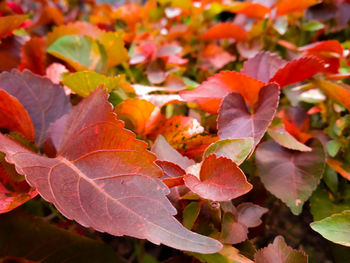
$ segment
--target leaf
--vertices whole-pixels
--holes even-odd
[[[338,85],[330,81],[325,80],[321,79],[317,79],[316,81],[315,79],[315,85],[328,96],[344,105],[349,111],[350,109],[350,89],[348,89],[348,86],[344,86]]]
[[[210,44],[205,47],[201,53],[200,57],[201,61],[201,66],[204,68],[209,68],[213,67],[215,69],[219,69],[236,59],[236,57],[227,52],[219,46],[214,44]]]
[[[308,79],[318,73],[322,72],[324,68],[322,61],[316,57],[312,56],[306,56],[299,59],[293,60],[277,71],[275,75],[271,78],[269,82],[275,82],[279,84],[281,89],[282,88],[293,83],[299,82]]]
[[[300,142],[291,134],[286,130],[282,122],[280,122],[275,125],[270,125],[273,126],[268,129],[268,133],[274,140],[276,142],[282,146],[287,148],[291,150],[295,150],[299,151],[308,152],[312,151],[312,149],[304,144]]]
[[[47,52],[52,55],[64,61],[78,71],[89,70],[104,73],[107,68],[107,55],[105,50],[101,44],[93,39],[85,36],[76,35],[74,36],[64,36],[58,39],[52,44],[48,47]]]
[[[319,221],[316,221],[310,224],[312,229],[320,234],[325,238],[335,243],[345,246],[350,246],[350,210],[348,210],[338,214],[334,214],[331,216],[323,219]]]
[[[26,15],[12,15],[8,16],[4,16],[0,17],[0,39],[4,38],[8,36],[12,33],[12,31],[20,27],[22,23],[26,20],[27,20],[28,16]]]
[[[199,202],[191,202],[184,208],[183,213],[183,224],[186,228],[190,230],[193,228],[194,224],[197,219],[198,218],[201,206],[201,203]]]
[[[342,176],[348,180],[350,180],[350,170],[348,165],[342,162],[335,159],[327,158],[327,163],[330,167],[336,171]]]
[[[23,177],[16,172],[15,167],[11,164],[7,163],[4,159],[4,155],[0,152],[0,213],[6,213],[12,210],[33,198],[37,195],[37,192],[27,184]]]
[[[113,77],[108,77],[95,72],[89,71],[81,71],[83,72],[78,72],[67,75],[63,78],[62,83],[73,91],[79,95],[83,97],[87,97],[94,90],[98,87],[102,85],[104,89],[107,89],[109,93],[114,89],[122,87],[123,88],[125,87],[125,92],[133,92],[132,87],[126,82],[125,77],[120,75]]]
[[[124,46],[124,42],[121,34],[117,32],[107,32],[103,34],[103,36],[97,39],[103,46],[107,54],[107,59],[108,67],[112,67],[127,61],[129,57],[127,51]]]
[[[262,222],[260,218],[264,214],[268,212],[268,209],[265,208],[255,204],[247,202],[248,203],[241,203],[237,208],[237,222],[243,224],[249,228],[255,227],[259,226]]]
[[[252,189],[252,185],[248,183],[244,173],[240,170],[236,164],[229,159],[222,157],[217,157],[214,155],[209,155],[204,161],[201,166],[199,178],[191,174],[186,174],[184,178],[185,185],[192,191],[203,198],[215,201],[228,201],[238,197],[248,192]]]
[[[42,144],[46,138],[46,133],[50,124],[65,114],[72,108],[68,98],[66,97],[63,89],[59,86],[54,84],[47,79],[33,74],[29,71],[25,70],[22,73],[16,70],[12,70],[11,72],[2,72],[0,75],[0,89],[4,90],[17,99],[28,113],[33,123],[35,130],[35,140],[38,145]]]
[[[49,202],[53,203],[60,212],[69,219],[73,219],[85,227],[91,227],[100,232],[107,232],[116,236],[127,235],[148,240],[156,244],[162,243],[178,249],[195,251],[201,253],[213,253],[221,249],[221,244],[217,241],[189,231],[180,224],[173,216],[177,212],[166,197],[169,192],[168,188],[156,177],[162,176],[161,170],[154,164],[155,156],[146,150],[147,146],[144,142],[137,140],[133,133],[123,128],[123,122],[116,119],[111,106],[107,100],[107,96],[103,90],[98,89],[69,113],[54,123],[50,128],[52,143],[58,152],[55,158],[48,158],[28,151],[4,135],[0,135],[0,150],[6,154],[6,161],[15,164],[17,170],[26,177],[27,182],[36,189],[43,198]]]
[[[229,11],[239,14],[243,14],[248,17],[251,18],[259,19],[263,19],[269,14],[270,10],[269,8],[264,5],[258,3],[248,2],[243,2],[245,3],[240,3],[233,5],[230,9],[229,7]]]
[[[184,156],[183,156],[177,151],[173,148],[171,146],[165,139],[163,136],[159,135],[153,145],[151,151],[156,155],[159,160],[171,162],[180,166],[184,170],[195,163],[194,161]]]
[[[286,244],[282,236],[277,236],[272,244],[270,244],[266,247],[258,251],[255,255],[255,263],[308,263],[308,256],[302,251],[298,251],[293,249]]]
[[[272,141],[262,143],[256,150],[256,159],[259,175],[266,189],[286,203],[293,213],[293,214],[297,215],[301,213],[304,202],[309,198],[318,185],[323,174],[325,163],[325,155],[322,144],[318,140],[314,139],[307,145],[312,148],[312,152],[302,152],[289,150]]]
[[[25,262],[59,263],[60,262],[89,262],[94,263],[103,262],[120,263],[125,262],[114,253],[113,249],[95,240],[75,234],[71,232],[54,226],[49,224],[40,218],[27,215],[23,213],[9,213],[0,216],[0,256],[3,257],[9,256],[29,260]]]
[[[318,3],[318,1],[316,0],[283,0],[278,2],[277,7],[276,15],[279,16],[287,15],[293,13],[298,13],[303,12],[309,7]]]
[[[45,67],[46,49],[45,42],[43,38],[35,37],[33,37],[22,46],[21,53],[21,63],[19,66],[19,70],[23,71],[24,69],[28,69],[34,73],[37,74],[41,75],[45,75]]]
[[[186,91],[180,92],[181,97],[188,102],[193,102],[198,104],[200,108],[210,113],[216,114],[218,111],[223,98],[227,95],[232,92],[240,93],[250,106],[254,105],[258,100],[259,93],[260,89],[264,86],[264,83],[256,80],[243,74],[232,71],[221,71],[221,72],[211,77],[200,85],[193,91]]]
[[[222,228],[221,236],[220,240],[224,243],[229,244],[237,244],[242,242],[246,240],[248,236],[248,228],[244,224],[240,224],[236,219],[234,215],[230,213],[225,213],[223,217]]]
[[[244,161],[248,156],[250,154],[254,144],[254,140],[251,138],[242,138],[238,139],[226,139],[218,141],[210,145],[206,150],[204,154],[204,158],[211,154],[215,154],[218,156],[225,157],[232,160],[234,162],[238,165],[239,165],[244,162]]]
[[[274,53],[271,53],[267,51],[261,51],[255,56],[245,61],[243,67],[240,72],[248,76],[265,83],[268,83],[271,78],[275,75],[278,70],[286,65],[287,61],[283,60],[281,57]]]
[[[234,139],[250,137],[254,139],[254,147],[257,145],[265,133],[273,118],[276,112],[279,100],[279,87],[275,84],[269,84],[262,88],[259,93],[259,101],[249,111],[243,98],[240,94],[232,93],[226,96],[222,103],[218,117],[218,134],[221,139]]]
[[[224,23],[219,23],[208,29],[205,33],[200,36],[201,39],[206,40],[231,39],[230,38],[236,39],[238,41],[243,41],[246,39],[247,35],[246,31],[244,29],[237,25],[230,23],[226,22]]]
[[[11,130],[17,131],[23,136],[30,141],[34,141],[35,137],[35,132],[33,124],[31,119],[28,113],[18,100],[14,97],[10,95],[4,90],[0,90],[0,128],[5,128]]]

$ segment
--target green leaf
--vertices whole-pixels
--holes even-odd
[[[73,35],[68,35],[60,38],[55,41],[47,50],[48,53],[66,62],[76,70],[79,71],[86,70],[90,70],[102,73],[106,71],[107,67],[107,57],[106,52],[102,45],[98,42],[89,37],[85,36]]]
[[[92,239],[77,235],[49,224],[42,219],[18,212],[3,214],[0,217],[0,257],[11,257],[22,258],[31,261],[45,263],[51,263],[72,262],[76,263],[83,262],[95,263],[104,262],[122,263],[125,262],[118,257],[111,248],[103,244]]]
[[[323,180],[329,189],[334,193],[336,193],[338,189],[338,175],[336,171],[328,166],[329,165],[326,165],[323,177]]]
[[[109,77],[90,71],[81,71],[83,72],[78,72],[70,74],[64,77],[62,83],[79,95],[83,97],[87,97],[90,93],[98,87],[102,85],[104,89],[106,89],[110,92],[115,89],[119,87],[125,86],[126,81],[124,76]],[[128,92],[132,92],[131,88],[126,91]]]
[[[206,150],[204,154],[204,158],[211,154],[215,154],[219,156],[225,157],[230,159],[238,165],[239,165],[247,158],[250,153],[252,149],[254,144],[254,140],[250,137],[248,138],[230,139],[226,139],[218,141],[210,145]]]
[[[183,212],[183,224],[186,228],[190,230],[193,228],[194,224],[198,217],[200,210],[200,202],[190,202],[186,207]]]
[[[321,23],[317,21],[310,21],[306,23],[305,22],[302,26],[302,29],[306,31],[317,31],[324,28],[324,24]]]
[[[339,143],[337,140],[330,140],[329,142],[328,140],[327,146],[326,144],[327,150],[328,152],[331,157],[332,157],[336,156],[338,152],[341,147],[340,141]]]
[[[350,246],[350,209],[341,213],[335,214],[322,220],[311,223],[311,228],[320,234],[325,238],[335,243],[345,246]]]

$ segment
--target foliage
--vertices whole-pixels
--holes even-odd
[[[297,0],[242,1],[148,0],[144,4],[130,3],[121,5],[115,0],[65,1],[46,0],[42,1],[0,1],[0,262],[216,262],[263,263],[346,262],[349,257],[350,194],[350,81],[349,36],[350,2],[346,0],[323,1]]]

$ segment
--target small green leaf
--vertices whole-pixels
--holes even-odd
[[[336,156],[338,152],[341,147],[341,144],[336,140],[330,140],[329,142],[328,140],[327,147],[326,145],[327,149],[327,150],[330,156],[332,157]]]
[[[186,228],[190,230],[193,228],[194,224],[198,217],[200,210],[200,202],[190,202],[186,207],[183,212],[183,224]]]
[[[324,28],[324,24],[321,23],[317,21],[310,21],[302,25],[302,29],[306,31],[317,31]]]
[[[341,213],[337,214],[333,214],[333,215],[322,220],[311,223],[311,228],[320,234],[325,238],[333,242],[341,245],[350,247],[350,210],[346,210]]]

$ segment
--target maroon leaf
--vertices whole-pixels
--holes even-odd
[[[304,202],[309,198],[319,183],[323,173],[325,162],[325,154],[322,145],[319,141],[314,139],[307,145],[312,148],[312,152],[302,152],[289,150],[272,141],[262,143],[258,148],[256,152],[256,160],[259,172],[259,175],[266,189],[279,198],[288,205],[293,213],[297,215],[301,213]]]
[[[252,58],[248,59],[244,64],[242,70],[241,68],[241,73],[268,84],[269,81],[281,67],[283,67],[288,63],[276,54],[271,53],[267,51],[262,51]]]
[[[255,262],[258,263],[308,263],[308,256],[302,251],[298,251],[293,249],[286,244],[282,236],[277,236],[273,243],[262,249],[258,251],[255,255]]]
[[[194,251],[201,253],[213,253],[221,249],[221,244],[217,241],[189,231],[180,224],[172,215],[176,214],[176,210],[166,197],[170,190],[156,177],[162,176],[162,171],[154,164],[155,156],[146,150],[147,144],[136,139],[134,134],[124,128],[123,122],[116,119],[111,106],[107,100],[107,96],[103,90],[97,89],[94,93],[51,126],[52,141],[57,150],[57,157],[49,158],[28,151],[4,135],[0,135],[0,150],[6,154],[6,161],[15,164],[17,170],[24,175],[29,184],[34,187],[44,199],[54,204],[59,211],[69,219],[73,219],[84,226],[103,232],[107,232],[113,235],[126,235],[149,240],[155,244],[163,243],[178,249]]]
[[[254,146],[256,146],[264,135],[274,116],[278,105],[279,97],[279,86],[275,84],[269,84],[260,90],[258,102],[254,105],[254,109],[249,110],[242,96],[237,93],[231,93],[225,97],[220,108],[218,118],[218,134],[221,139],[231,139],[252,137],[254,140]]]
[[[68,112],[71,108],[69,100],[66,96],[63,89],[59,86],[54,84],[47,79],[34,74],[26,70],[21,73],[15,69],[10,72],[4,72],[0,74],[0,88],[6,91],[11,95],[17,98],[18,100],[28,112],[33,122],[35,130],[36,139],[36,143],[40,145],[45,139],[49,125],[60,117]]]
[[[305,80],[313,76],[318,73],[323,72],[324,66],[321,60],[314,56],[306,56],[299,59],[294,60],[290,62],[283,67],[278,70],[275,75],[271,78],[269,82],[275,82],[279,84],[281,89],[282,88],[287,85]]]
[[[216,201],[227,201],[233,199],[246,193],[252,189],[252,185],[248,183],[244,173],[240,170],[236,164],[229,159],[222,157],[217,158],[214,154],[208,156],[204,161],[201,167],[199,178],[194,175],[190,174],[185,175],[184,180],[185,184],[190,190],[204,198]]]

